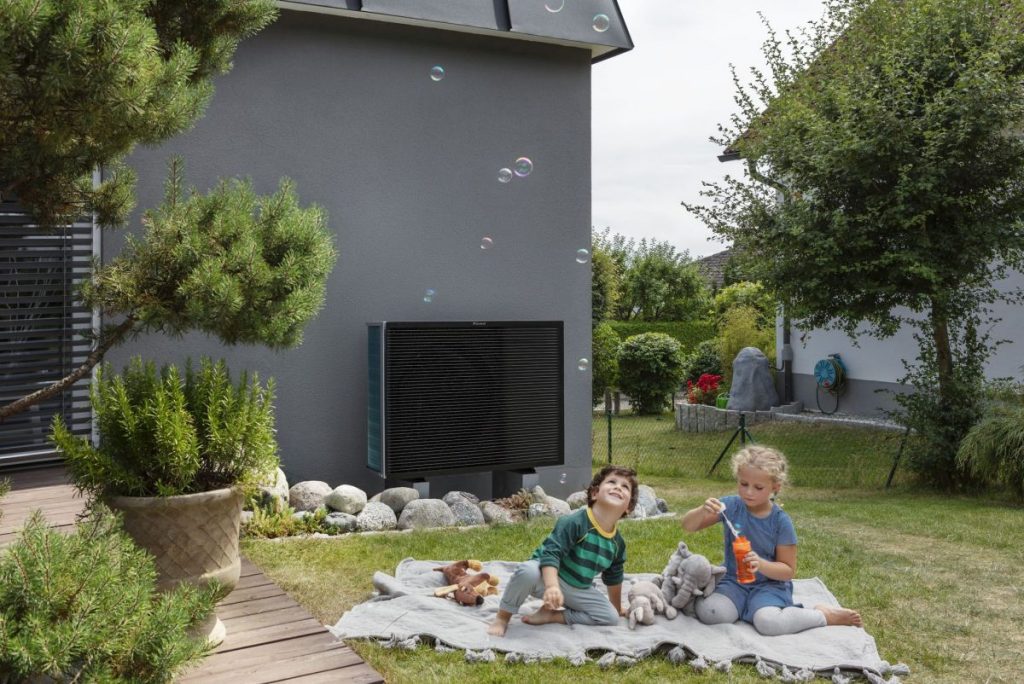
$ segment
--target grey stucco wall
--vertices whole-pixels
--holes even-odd
[[[586,50],[509,41],[305,13],[285,12],[272,27],[239,47],[233,72],[217,80],[217,91],[206,114],[190,132],[157,149],[138,149],[129,162],[139,171],[139,208],[158,204],[167,160],[173,153],[185,156],[187,183],[205,191],[220,176],[249,176],[259,193],[272,193],[282,175],[295,179],[302,204],[316,203],[326,208],[341,256],[329,280],[326,309],[307,327],[303,346],[279,353],[256,347],[226,348],[200,334],[177,340],[151,334],[115,351],[107,357],[119,367],[134,353],[163,362],[204,354],[225,357],[233,370],[251,369],[278,381],[277,424],[282,461],[291,481],[314,478],[379,490],[381,481],[366,468],[366,322],[384,320],[563,320],[565,324],[565,466],[541,472],[541,483],[554,493],[568,493],[590,480],[590,375],[577,369],[577,358],[590,357],[590,265],[576,263],[576,251],[590,243],[590,55]],[[489,495],[490,476],[444,477],[430,483],[433,492],[456,486]],[[533,174],[502,185],[496,175],[522,155],[534,160]],[[119,250],[121,238],[105,237],[105,259]],[[436,83],[428,75],[432,66],[443,65],[446,77]],[[481,250],[484,236],[493,238],[493,248]],[[436,291],[430,304],[422,298],[428,288]]]
[[[884,382],[852,378],[847,380],[846,388],[839,397],[838,412],[842,413],[868,417],[884,417],[887,411],[895,410],[897,405],[893,398],[893,393],[904,393],[908,391],[906,386],[898,383]],[[793,373],[794,400],[803,402],[805,410],[817,410],[816,396],[817,392],[817,385],[813,374]],[[836,399],[823,391],[820,396],[821,408],[830,413],[836,409]],[[782,398],[782,372],[777,372],[776,377],[776,386]]]

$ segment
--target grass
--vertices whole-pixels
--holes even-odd
[[[830,425],[783,422],[751,425],[748,430],[755,442],[773,445],[786,453],[791,465],[792,483],[798,486],[845,488],[880,487],[884,485],[902,440],[902,432]],[[619,415],[612,418],[612,461],[634,467],[642,475],[680,476],[688,478],[706,474],[729,441],[734,431],[695,433],[677,431],[671,413],[660,416]],[[604,415],[596,415],[592,424],[592,451],[595,464],[608,461],[608,426]],[[716,468],[713,477],[723,482],[732,480],[727,457]],[[894,484],[906,483],[906,472],[898,469]],[[737,437],[729,453],[740,445]]]
[[[1019,682],[1018,655],[1024,648],[1024,544],[1019,541],[1024,509],[1010,502],[921,493],[900,484],[889,491],[882,487],[898,446],[899,434],[852,429],[785,424],[752,427],[755,440],[781,447],[791,457],[794,485],[784,489],[782,501],[795,522],[800,540],[798,577],[819,576],[843,604],[859,609],[883,659],[911,666],[910,682]],[[549,520],[508,526],[346,536],[330,539],[244,540],[244,552],[321,621],[332,625],[347,609],[371,596],[373,571],[391,572],[403,557],[443,560],[466,558],[525,560],[552,527]],[[461,651],[442,655],[425,646],[414,651],[388,650],[370,642],[353,641],[349,644],[390,682],[534,682],[548,684],[590,678],[628,682],[674,681],[751,683],[763,681],[750,666],[736,666],[729,675],[712,672],[697,674],[657,656],[613,675],[589,664],[577,669],[560,660],[540,665],[465,664]],[[652,485],[674,512],[682,512],[711,496],[729,493],[733,486],[724,462],[711,479],[704,476],[731,433],[683,434],[673,431],[671,419],[617,417],[614,426],[614,461],[640,467],[641,482]],[[628,547],[627,572],[660,572],[683,533],[674,518],[622,523]],[[692,550],[722,562],[721,530],[716,527],[684,537]],[[600,416],[594,424],[595,463],[606,461],[606,425]]]

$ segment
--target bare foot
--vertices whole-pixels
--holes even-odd
[[[859,613],[853,610],[847,608],[822,604],[819,604],[814,607],[825,615],[827,625],[845,625],[849,626],[862,627],[863,623]]]
[[[507,619],[503,619],[496,617],[492,623],[487,627],[487,634],[500,637],[505,635],[509,622]]]
[[[543,607],[531,615],[523,616],[522,621],[533,626],[551,623],[565,624],[564,615],[562,611],[556,611],[546,607]]]

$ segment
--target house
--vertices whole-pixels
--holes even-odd
[[[118,368],[136,353],[161,363],[206,355],[225,358],[234,371],[251,370],[277,381],[276,423],[282,461],[290,480],[315,479],[379,490],[383,482],[367,465],[368,323],[379,321],[562,321],[563,327],[564,464],[539,471],[540,483],[554,493],[580,488],[591,477],[590,376],[579,361],[590,356],[590,264],[576,252],[590,247],[590,67],[633,47],[615,0],[558,3],[535,0],[321,0],[314,2],[280,2],[280,19],[237,49],[232,72],[218,79],[212,103],[193,130],[157,148],[139,148],[129,160],[139,174],[138,205],[142,210],[159,204],[169,157],[184,156],[186,183],[204,191],[220,177],[249,176],[257,192],[272,193],[284,175],[294,180],[301,203],[324,206],[340,257],[328,283],[326,307],[306,329],[302,346],[278,353],[259,347],[226,347],[197,333],[178,340],[152,334],[117,349],[107,357]],[[492,483],[490,471],[431,479],[432,490],[467,489],[488,497]],[[106,259],[119,252],[124,237],[106,233],[101,252]],[[139,211],[129,224],[138,227]]]
[[[836,408],[836,397],[818,389],[814,374],[815,364],[833,354],[839,354],[846,369],[847,386],[839,396],[838,410],[844,413],[877,417],[896,407],[891,394],[909,391],[899,380],[905,374],[904,361],[914,362],[919,352],[912,327],[904,326],[891,338],[878,339],[864,335],[854,340],[841,331],[816,329],[802,330],[793,327],[790,332],[790,339],[793,398],[813,410],[820,399],[822,409],[830,412]],[[1019,303],[1000,303],[992,306],[993,316],[998,319],[989,330],[992,340],[1004,340],[986,364],[986,377],[990,379],[1011,377],[1020,380],[1024,374],[1024,358],[1020,344],[1024,337],[1024,317]],[[1007,292],[1024,287],[1024,274],[1013,272],[998,287]],[[781,317],[777,327],[776,359],[783,360],[784,334]],[[784,373],[779,373],[780,397]]]

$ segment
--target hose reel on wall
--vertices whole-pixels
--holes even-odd
[[[846,390],[846,368],[838,353],[829,355],[824,359],[820,360],[815,364],[814,373],[816,384],[816,402],[819,410],[824,414],[829,415],[834,413],[838,410],[839,402],[839,396]],[[826,401],[826,405],[832,404],[830,411],[823,408],[821,399],[823,393],[833,396],[833,402]]]

